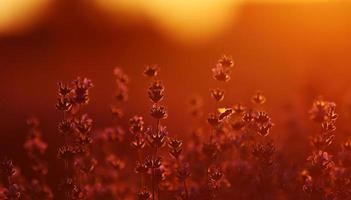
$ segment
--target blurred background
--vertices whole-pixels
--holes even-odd
[[[209,95],[209,89],[217,86],[211,77],[211,69],[221,55],[226,54],[233,56],[236,65],[233,74],[232,79],[226,87],[227,97],[222,106],[230,106],[236,102],[248,103],[251,96],[256,90],[262,91],[268,99],[266,108],[271,114],[276,126],[273,135],[283,143],[291,137],[285,133],[288,125],[295,124],[294,135],[308,135],[310,131],[303,124],[310,124],[307,111],[315,97],[322,94],[326,99],[338,102],[338,109],[346,111],[343,119],[347,121],[351,108],[350,75],[351,53],[351,2],[344,0],[181,0],[174,1],[156,0],[74,0],[0,0],[0,125],[1,129],[0,151],[15,159],[19,165],[25,165],[23,142],[27,133],[25,119],[29,116],[38,116],[41,120],[44,139],[49,142],[49,152],[51,159],[56,160],[56,148],[61,139],[56,130],[56,125],[61,116],[55,109],[57,81],[70,81],[77,76],[88,77],[92,79],[95,85],[91,94],[91,103],[85,110],[95,119],[95,128],[101,128],[115,123],[109,111],[110,105],[114,103],[114,94],[115,84],[112,72],[115,66],[121,67],[131,77],[130,100],[125,106],[128,117],[135,114],[142,114],[148,119],[150,103],[147,98],[148,80],[141,75],[145,64],[158,64],[161,68],[161,75],[166,87],[166,103],[169,109],[169,117],[166,123],[172,134],[186,135],[189,131],[190,118],[188,113],[187,102],[194,95],[202,96],[209,108],[214,107]],[[347,129],[340,128],[349,137]]]

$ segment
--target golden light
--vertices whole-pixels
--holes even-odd
[[[238,8],[245,3],[305,3],[330,2],[327,0],[178,0],[174,1],[158,0],[94,0],[100,7],[113,13],[125,12],[135,17],[142,15],[148,16],[161,31],[165,36],[170,36],[178,41],[194,42],[203,41],[214,37],[219,33],[224,32],[228,25],[232,23],[238,13]]]
[[[115,13],[124,12],[137,16],[141,14],[149,17],[153,21],[155,25],[159,27],[164,34],[180,40],[200,41],[216,35],[217,33],[222,32],[231,21],[236,13],[234,9],[242,0],[231,1],[233,0],[178,0],[174,1],[156,0],[132,0],[134,1],[126,0],[96,0],[96,3],[103,8]]]
[[[220,114],[221,114],[227,111],[227,108],[218,108],[219,115]]]
[[[222,33],[228,28],[233,25],[233,21],[238,13],[240,6],[246,3],[303,3],[332,2],[327,0],[173,0],[93,0],[92,3],[103,9],[105,13],[111,14],[121,18],[121,12],[127,15],[123,21],[127,23],[134,19],[144,19],[145,15],[163,34],[179,41],[192,42],[205,41],[214,37],[220,33]],[[39,20],[43,20],[45,11],[49,11],[47,8],[54,0],[0,0],[0,33],[12,33],[25,30],[36,24]]]
[[[34,25],[36,21],[40,19],[46,8],[53,0],[0,0],[0,33],[12,33],[24,30]]]

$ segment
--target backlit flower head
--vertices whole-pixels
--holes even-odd
[[[148,89],[148,95],[151,101],[155,103],[157,103],[161,101],[163,99],[164,95],[164,89],[165,89],[161,81],[153,81]]]
[[[144,122],[143,117],[136,115],[137,116],[133,116],[129,121],[129,128],[130,132],[134,134],[139,133],[141,133],[144,129]]]
[[[154,77],[158,75],[159,71],[159,67],[156,65],[147,65],[144,70],[143,74],[146,76],[150,77]]]
[[[168,117],[168,115],[166,107],[161,105],[155,104],[153,104],[153,105],[150,112],[151,116],[156,119],[164,119]]]
[[[58,92],[60,96],[64,97],[70,94],[72,90],[72,88],[66,84],[65,84],[61,82],[59,82],[58,85],[59,87]]]
[[[137,200],[150,200],[152,196],[150,192],[145,189],[138,191],[136,197]]]
[[[229,57],[224,55],[217,63],[213,69],[212,68],[213,77],[215,80],[220,81],[226,82],[230,80],[231,77],[230,77],[232,66],[233,68],[234,64],[233,60]]]
[[[70,111],[72,107],[72,103],[70,98],[66,97],[62,97],[57,99],[56,108],[59,110],[66,112]]]
[[[129,83],[129,79],[128,75],[124,73],[122,69],[118,67],[116,67],[113,72],[113,73],[115,76],[117,84],[127,84]]]
[[[92,81],[90,79],[86,78],[81,78],[79,77],[73,81],[74,86],[73,89],[73,97],[72,99],[75,104],[87,104],[89,101],[89,89],[93,87]]]
[[[212,67],[213,78],[218,81],[226,82],[230,80],[231,76],[230,78],[230,69],[224,67],[220,64],[217,64],[213,69]]]
[[[218,63],[222,65],[223,67],[230,68],[234,66],[234,62],[232,58],[232,57],[225,55],[224,55],[219,59]]]
[[[325,101],[320,99],[318,99],[314,101],[312,107],[309,112],[311,119],[317,122],[331,121],[337,119],[337,115],[335,111],[336,106],[334,102]]]
[[[218,88],[214,89],[212,89],[211,92],[211,96],[215,101],[219,102],[223,100],[224,98],[224,94],[225,94],[224,90],[222,90]]]
[[[252,100],[252,102],[259,105],[262,104],[264,104],[266,101],[266,97],[259,91],[258,91],[253,95]]]

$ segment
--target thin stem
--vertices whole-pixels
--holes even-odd
[[[160,200],[160,194],[159,185],[157,181],[157,192],[158,200]]]
[[[159,131],[160,123],[160,119],[157,119],[156,130],[158,134]]]
[[[151,178],[152,186],[152,196],[153,200],[155,200],[155,169],[153,165],[152,168],[152,174]],[[155,161],[157,153],[157,147],[155,147],[155,151],[153,153],[152,158],[153,162]]]
[[[138,149],[138,153],[139,163],[142,164],[142,153],[141,149]],[[143,187],[143,173],[140,173],[140,189],[144,188]]]
[[[154,180],[154,168],[152,168],[151,182],[152,188],[152,199],[155,200],[155,195]]]
[[[155,200],[155,192],[157,193],[158,198],[159,200],[159,192],[158,183],[157,186],[157,191],[155,191],[155,184],[156,184],[155,179],[155,169],[153,166],[152,171],[152,196],[153,200]],[[156,126],[156,134],[159,134],[160,120],[161,119],[157,119]],[[155,160],[157,156],[158,149],[156,146],[155,149],[154,153],[152,157],[154,157],[151,159]]]
[[[189,198],[188,188],[187,187],[186,180],[184,180],[183,183],[183,185],[186,197],[186,200],[190,199]],[[179,169],[181,167],[181,163],[179,159],[179,156],[178,158],[177,156],[176,161]]]
[[[186,200],[190,199],[189,198],[188,188],[187,187],[186,180],[184,180],[183,183],[184,188],[186,197]]]

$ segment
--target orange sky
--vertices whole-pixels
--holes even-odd
[[[103,10],[107,14],[118,18],[121,12],[127,14],[128,18],[127,23],[130,23],[131,19],[139,20],[146,16],[153,21],[162,33],[181,42],[199,42],[210,39],[223,32],[228,30],[228,24],[234,24],[237,15],[241,12],[241,7],[248,3],[261,4],[274,4],[278,5],[285,4],[303,4],[326,3],[331,2],[327,0],[218,0],[214,1],[210,0],[179,0],[175,1],[153,0],[146,1],[142,0],[136,0],[132,1],[128,0],[94,0],[87,4]],[[0,0],[0,33],[16,33],[30,29],[47,18],[49,13],[54,11],[56,6],[54,0]]]

